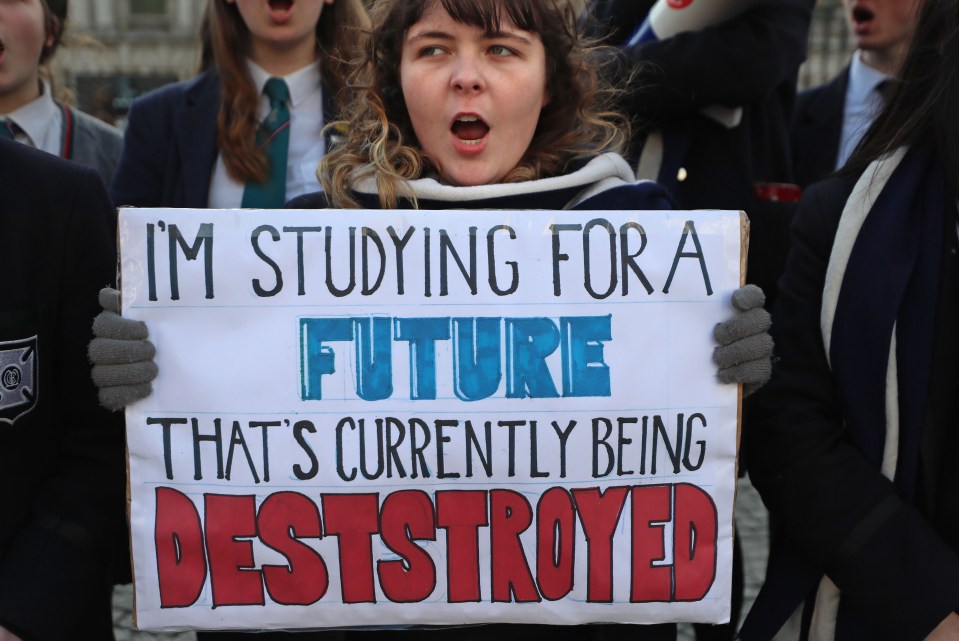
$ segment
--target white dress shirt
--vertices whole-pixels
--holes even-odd
[[[861,59],[861,51],[856,51],[852,58],[845,98],[841,138],[835,169],[842,168],[882,108],[882,99],[877,89],[880,83],[891,78],[864,63]]]
[[[316,174],[319,161],[325,153],[325,143],[322,133],[323,125],[323,100],[319,67],[315,62],[285,77],[283,77],[290,91],[290,131],[287,169],[286,200],[307,193],[321,190]],[[241,206],[245,184],[234,180],[229,175],[222,157],[218,155],[210,185],[208,203],[210,208],[237,208]],[[260,95],[257,119],[261,122],[270,112],[269,100],[262,90],[271,75],[253,62],[247,61],[248,67]]]
[[[53,100],[51,86],[45,81],[41,81],[41,95],[35,99],[8,114],[0,114],[0,117],[7,118],[17,125],[22,132],[17,133],[15,140],[49,153],[60,155],[62,151],[62,138],[63,116],[60,109]]]

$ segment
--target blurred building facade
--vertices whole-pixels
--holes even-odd
[[[122,127],[125,115],[133,98],[144,92],[167,83],[194,76],[199,64],[199,27],[205,3],[201,0],[70,0],[65,45],[54,58],[51,69],[56,91],[66,94],[80,109]]]
[[[830,80],[844,68],[855,48],[846,19],[842,0],[819,0],[815,9],[809,35],[807,59],[800,71],[799,86],[804,88],[821,84]]]

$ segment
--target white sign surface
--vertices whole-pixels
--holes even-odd
[[[730,293],[740,285],[741,225],[739,212],[253,211],[123,209],[120,216],[123,315],[148,323],[160,373],[151,396],[126,409],[137,624],[145,630],[298,628],[498,622],[586,623],[601,622],[727,621],[729,609],[738,409],[738,388],[715,382],[712,325],[731,316]]]

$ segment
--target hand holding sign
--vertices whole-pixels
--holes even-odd
[[[771,359],[773,347],[772,339],[768,332],[771,326],[771,315],[763,308],[765,297],[761,289],[755,285],[748,285],[732,293],[731,303],[738,312],[732,319],[716,325],[714,332],[714,336],[719,345],[714,352],[713,359],[719,368],[719,380],[724,383],[743,383],[745,397],[763,385],[771,377]]]
[[[125,319],[120,315],[120,291],[110,288],[100,290],[99,299],[103,311],[95,318],[93,328],[95,337],[89,345],[89,357],[94,366],[91,375],[98,390],[100,405],[114,411],[149,395],[152,389],[150,384],[157,374],[157,369],[153,360],[155,349],[152,343],[147,340],[148,331],[144,322]]]

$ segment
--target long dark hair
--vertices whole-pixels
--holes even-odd
[[[954,190],[959,190],[959,0],[922,0],[923,4],[910,48],[904,60],[899,76],[885,108],[876,119],[863,141],[844,168],[844,172],[860,172],[872,161],[900,147],[932,147],[936,149],[945,168],[947,179]]]
[[[505,177],[504,182],[515,182],[563,174],[574,161],[608,151],[621,151],[628,139],[629,124],[614,107],[619,91],[608,82],[604,72],[613,55],[612,51],[582,37],[577,5],[573,0],[378,0],[371,10],[372,30],[350,79],[354,100],[343,112],[343,122],[336,124],[346,141],[322,159],[319,175],[325,191],[338,207],[357,206],[349,191],[363,168],[371,168],[376,177],[382,207],[395,207],[402,182],[421,177],[430,165],[415,136],[404,99],[400,79],[401,52],[406,31],[434,4],[439,4],[457,22],[496,32],[501,21],[509,21],[519,29],[540,35],[546,52],[547,94],[555,98],[542,109],[534,137],[520,164]]]
[[[208,59],[210,55],[220,77],[221,89],[217,142],[229,175],[240,182],[254,181],[261,182],[267,177],[268,163],[265,154],[255,143],[255,134],[258,123],[256,116],[259,96],[245,64],[251,45],[250,33],[234,3],[228,3],[223,0],[209,0],[201,28],[202,56]],[[360,31],[368,26],[368,19],[361,0],[338,0],[322,12],[316,27],[317,47],[321,72],[327,87],[337,94],[347,85],[345,78],[348,61],[355,56]]]
[[[39,61],[41,65],[48,63],[61,43],[66,24],[68,7],[67,0],[41,0],[41,4],[43,9],[46,35],[51,38],[51,44],[44,44]]]

